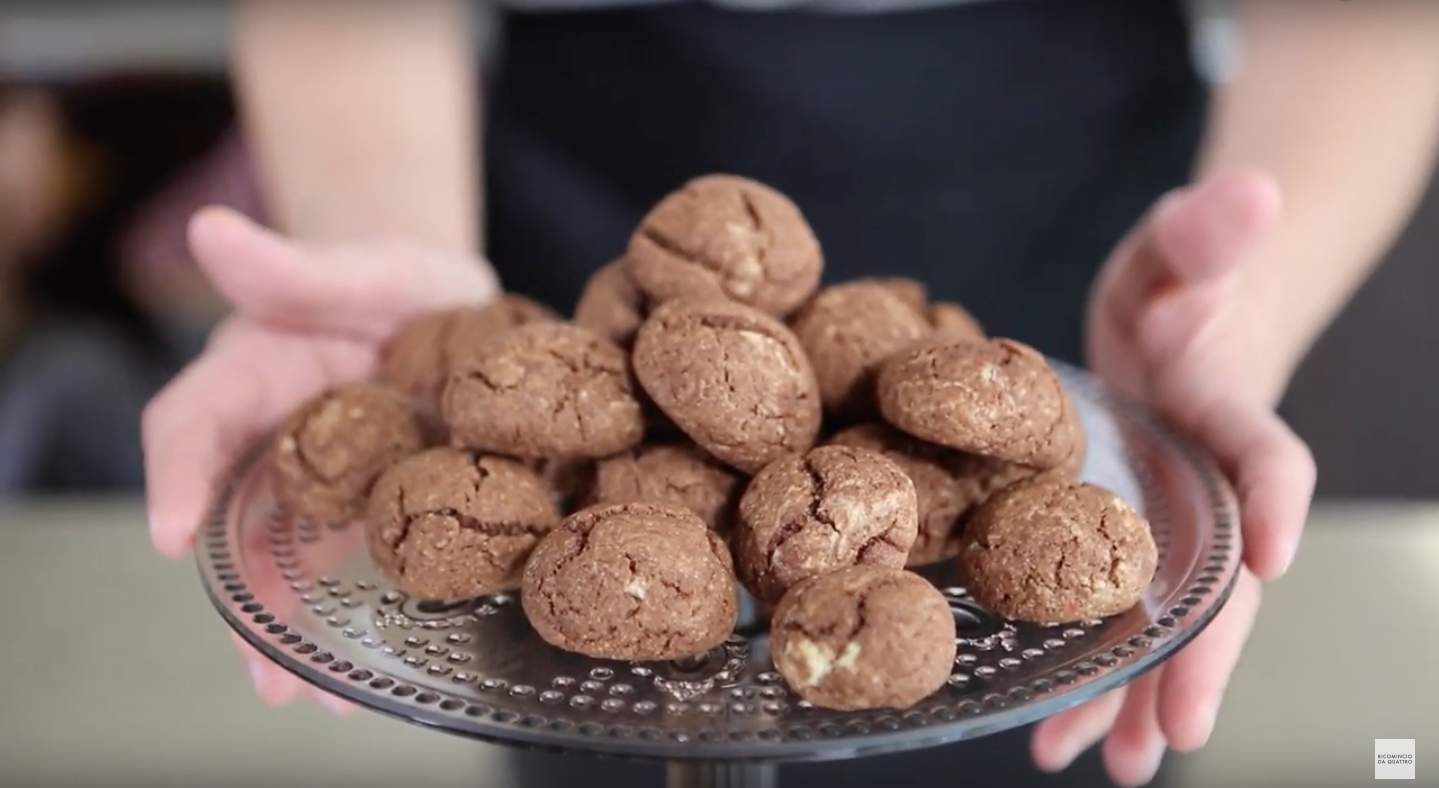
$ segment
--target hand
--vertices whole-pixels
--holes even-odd
[[[210,504],[214,485],[251,443],[261,438],[298,405],[333,384],[368,377],[376,367],[380,345],[410,317],[425,311],[487,300],[498,290],[492,273],[478,260],[397,243],[310,248],[281,238],[227,208],[200,210],[190,224],[190,242],[196,262],[235,310],[213,333],[204,352],[149,402],[142,419],[149,522],[156,550],[169,557],[180,557],[192,547],[195,530]],[[274,705],[284,704],[308,687],[290,674],[243,646],[260,697]],[[327,694],[314,690],[314,696],[333,708],[345,708]]]
[[[1180,653],[1127,688],[1044,721],[1035,731],[1031,752],[1040,768],[1057,771],[1104,737],[1103,757],[1110,776],[1121,786],[1141,785],[1152,779],[1167,748],[1188,752],[1204,745],[1212,730],[1223,693],[1257,614],[1261,582],[1284,574],[1297,548],[1315,483],[1315,465],[1308,448],[1273,411],[1292,369],[1267,342],[1274,317],[1246,286],[1247,263],[1278,222],[1280,197],[1274,182],[1258,173],[1237,173],[1212,179],[1163,198],[1118,247],[1101,270],[1090,304],[1087,351],[1092,369],[1112,387],[1150,406],[1215,456],[1235,488],[1240,504],[1245,565],[1230,601],[1208,628]]]

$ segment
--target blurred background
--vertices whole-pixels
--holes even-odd
[[[260,208],[225,78],[227,34],[224,4],[46,2],[7,3],[0,13],[0,493],[140,489],[137,415],[153,390],[197,351],[209,326],[223,310],[188,259],[183,236],[186,216],[201,204],[222,202],[258,216]],[[1439,459],[1439,441],[1417,439],[1434,431],[1439,413],[1425,405],[1439,381],[1439,370],[1413,363],[1439,336],[1431,316],[1439,300],[1439,191],[1432,187],[1404,239],[1318,346],[1298,375],[1283,409],[1319,457],[1321,497],[1422,498],[1439,494],[1439,478],[1429,472]],[[1239,40],[1221,1],[1195,2],[1195,61],[1212,79],[1222,79]],[[480,42],[494,40],[488,20],[480,14]]]
[[[220,202],[262,216],[226,81],[226,10],[223,4],[10,2],[0,9],[0,497],[1,591],[26,594],[30,583],[49,583],[57,601],[84,609],[88,589],[54,582],[46,561],[61,560],[54,534],[5,535],[5,528],[48,514],[55,529],[79,529],[122,511],[125,533],[95,540],[96,555],[133,555],[133,565],[98,563],[85,574],[140,594],[135,604],[158,606],[201,623],[213,619],[187,567],[163,566],[149,555],[137,496],[142,487],[138,418],[146,399],[196,353],[223,308],[197,274],[184,247],[184,221],[197,206]],[[445,774],[469,774],[486,751],[376,718],[344,730],[312,708],[266,714],[254,699],[216,624],[192,651],[187,628],[156,626],[147,650],[116,658],[120,666],[87,680],[77,668],[46,683],[44,700],[17,686],[0,693],[0,763],[36,779],[91,774],[63,754],[72,736],[109,736],[96,757],[176,776],[200,759],[280,776],[314,763],[304,745],[286,749],[285,723],[303,727],[313,748],[344,747],[357,730],[404,738],[405,747]],[[1439,334],[1439,189],[1431,188],[1402,241],[1318,346],[1297,376],[1283,410],[1318,455],[1320,499],[1345,502],[1316,519],[1315,529],[1347,527],[1365,516],[1354,502],[1439,499],[1439,418],[1432,392],[1439,389],[1439,369],[1425,366]],[[1280,726],[1297,727],[1289,740],[1297,757],[1316,722],[1266,718],[1264,710],[1281,704],[1293,714],[1327,690],[1325,678],[1301,670],[1286,683],[1259,680],[1286,670],[1274,649],[1285,643],[1329,650],[1328,642],[1269,617],[1236,684],[1271,693],[1237,702],[1268,749],[1282,748]],[[1238,41],[1220,3],[1195,3],[1195,59],[1207,75],[1222,80]],[[1288,625],[1322,630],[1332,609],[1304,605],[1334,582],[1301,562],[1292,586],[1281,585],[1270,599],[1289,601]],[[1213,754],[1189,784],[1213,784],[1254,741],[1221,724]],[[1384,564],[1385,536],[1337,536],[1319,547],[1333,563],[1364,555]],[[1419,583],[1423,598],[1432,598],[1437,539],[1421,577],[1397,567],[1395,582]],[[36,661],[20,637],[0,646],[0,670]],[[210,740],[218,732],[268,749],[264,763]],[[351,746],[348,768],[373,777],[387,766]],[[1362,779],[1370,729],[1357,723],[1347,746],[1358,747]],[[166,766],[149,756],[179,742],[188,753]],[[1363,598],[1378,606],[1416,589],[1398,586]],[[1391,675],[1372,654],[1359,660],[1356,674]],[[37,619],[21,629],[77,646]],[[99,631],[123,639],[130,625],[111,620]],[[1361,703],[1346,714],[1393,719]],[[202,713],[218,727],[194,728],[186,723]],[[112,721],[133,716],[142,724],[118,731]],[[65,500],[91,501],[77,508],[45,509]],[[1403,706],[1416,688],[1399,686],[1396,702]],[[148,689],[117,696],[126,680]],[[1436,654],[1432,638],[1412,647]],[[1410,623],[1395,619],[1400,644]],[[107,723],[84,716],[98,707]],[[481,41],[493,39],[483,16]],[[1408,729],[1373,736],[1410,736]],[[55,670],[83,667],[63,660]]]

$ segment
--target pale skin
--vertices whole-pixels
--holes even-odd
[[[1043,722],[1034,733],[1032,752],[1039,767],[1057,771],[1100,741],[1108,771],[1121,786],[1149,781],[1166,750],[1193,751],[1209,739],[1227,682],[1259,609],[1260,583],[1283,575],[1297,550],[1315,481],[1313,457],[1273,411],[1298,362],[1392,243],[1426,182],[1439,134],[1439,4],[1410,2],[1286,3],[1252,0],[1241,5],[1246,41],[1239,77],[1217,93],[1194,185],[1160,199],[1107,259],[1091,296],[1087,341],[1091,367],[1115,387],[1149,404],[1215,455],[1233,482],[1241,503],[1247,571],[1222,615],[1179,655],[1132,686]],[[267,231],[226,210],[204,210],[193,220],[190,239],[199,264],[235,309],[203,356],[159,394],[146,413],[144,431],[152,534],[158,550],[173,557],[188,550],[213,480],[243,446],[324,385],[369,374],[380,342],[416,311],[492,297],[498,285],[480,253],[475,96],[460,3],[404,4],[404,11],[295,15],[291,2],[242,2],[237,35],[237,76],[279,232]],[[256,688],[269,703],[284,703],[304,690],[285,673],[253,658]]]

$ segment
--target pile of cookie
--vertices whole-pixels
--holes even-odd
[[[957,303],[933,303],[917,281],[876,278],[821,287],[822,249],[800,211],[785,195],[752,180],[718,174],[693,180],[661,201],[640,223],[624,256],[596,272],[569,320],[520,296],[419,316],[384,349],[377,381],[336,386],[303,406],[279,429],[272,454],[272,490],[291,513],[326,521],[363,520],[370,554],[381,575],[411,596],[452,601],[519,589],[524,612],[540,637],[553,646],[597,658],[633,661],[671,660],[707,652],[732,634],[741,586],[770,612],[772,660],[795,692],[817,706],[846,710],[911,706],[944,685],[956,656],[956,624],[945,597],[911,568],[956,559],[975,601],[1015,620],[1057,624],[1119,614],[1140,600],[1156,569],[1156,548],[1144,518],[1110,491],[1077,481],[1086,441],[1077,410],[1043,356],[1017,341],[987,337],[977,321]]]

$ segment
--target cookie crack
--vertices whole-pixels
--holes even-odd
[[[713,266],[706,260],[700,256],[691,252],[682,246],[673,238],[653,226],[646,226],[641,231],[641,236],[669,255],[683,262],[701,267],[707,270],[713,270]]]
[[[415,517],[401,517],[398,531],[393,540],[387,540],[387,544],[391,552],[397,559],[395,570],[400,577],[406,577],[407,557],[400,551],[400,547],[408,540]],[[396,492],[396,501],[397,511],[404,512],[406,495],[403,487],[399,487]]]
[[[739,389],[733,378],[734,369],[735,367],[733,354],[727,346],[721,343],[720,348],[722,381],[729,395],[728,399],[732,404],[738,397]],[[763,405],[761,401],[755,400],[747,409],[750,415],[759,420],[764,421]],[[742,332],[760,333],[746,323],[742,324],[730,330]],[[705,318],[701,318],[701,324],[705,324]]]
[[[340,474],[332,476],[321,472],[308,455],[304,443],[296,433],[293,438],[295,445],[294,455],[304,473],[313,478],[329,483],[333,483]]]
[[[775,581],[774,556],[788,541],[804,531],[809,523],[817,523],[828,527],[837,535],[842,537],[842,532],[836,523],[821,510],[821,499],[825,493],[825,486],[822,476],[813,465],[809,458],[805,457],[802,461],[801,467],[807,476],[808,486],[808,502],[801,520],[791,520],[782,524],[768,542],[765,552],[765,565],[759,575],[760,582],[767,586]]]
[[[577,375],[584,371],[586,365],[564,353],[563,353],[552,347],[545,347],[541,349],[544,354],[564,367],[572,374]]]
[[[845,629],[841,629],[838,622],[831,621],[820,627],[806,626],[804,622],[791,619],[785,621],[783,628],[792,633],[797,633],[812,641],[831,644],[836,654],[847,644],[856,640],[869,627],[869,601],[871,596],[878,591],[897,583],[897,578],[885,577],[866,584],[854,593],[855,605],[855,619],[852,625]]]
[[[740,315],[705,313],[698,316],[696,321],[701,327],[717,331],[734,331],[760,333],[768,337],[761,327],[756,325],[756,321]]]
[[[760,267],[761,276],[767,280],[771,279],[769,268],[766,264],[766,260],[770,243],[770,234],[749,192],[742,189],[740,193],[741,202],[751,225],[751,229],[758,239],[755,250],[755,258]]]
[[[513,385],[501,385],[493,379],[482,369],[472,369],[461,373],[464,378],[478,383],[493,392],[510,391],[518,387]]]
[[[805,525],[803,521],[790,520],[781,525],[768,542],[765,553],[765,565],[760,574],[761,582],[767,584],[773,580],[774,570],[773,562],[775,552],[795,536],[804,531]]]
[[[319,468],[308,455],[305,443],[301,437],[301,430],[297,430],[290,438],[293,442],[295,448],[294,455],[305,473],[312,477],[328,483],[335,481],[343,472],[332,476],[321,472]],[[333,395],[325,397],[312,412],[317,414],[327,408],[334,399]]]
[[[1080,541],[1072,537],[1064,542],[1064,547],[1060,549],[1058,557],[1052,571],[1052,583],[1054,588],[1064,588],[1063,583],[1062,576],[1068,564],[1068,557],[1071,551],[1077,548]]]
[[[450,507],[440,507],[434,509],[407,514],[401,518],[399,532],[391,544],[391,548],[397,551],[408,539],[416,521],[429,517],[441,517],[454,520],[462,530],[479,533],[487,536],[502,537],[529,536],[540,538],[549,531],[544,525],[517,520],[484,521]],[[403,575],[405,559],[401,555],[397,570]],[[403,490],[399,495],[399,504],[403,510]]]
[[[1067,394],[1064,390],[1062,384],[1056,379],[1052,379],[1052,384],[1058,395],[1060,405],[1059,412],[1054,419],[1047,427],[1044,437],[1044,447],[1051,452],[1056,452],[1056,436],[1060,429],[1064,425],[1066,409],[1064,405]]]
[[[1113,510],[1107,506],[1101,515],[1098,527],[1099,532],[1103,536],[1108,547],[1109,557],[1109,566],[1107,571],[1109,582],[1113,588],[1120,588],[1121,545],[1111,530],[1110,518]]]
[[[907,555],[910,551],[903,548],[892,537],[892,528],[886,528],[884,531],[866,540],[856,552],[856,562],[861,563],[869,563],[869,552],[880,545],[887,546],[902,555]],[[919,544],[921,536],[926,536],[921,534],[916,537],[915,543]]]
[[[839,539],[843,539],[844,534],[839,526],[828,513],[823,510],[823,502],[828,493],[827,485],[824,476],[815,466],[811,457],[807,455],[802,460],[803,471],[808,475],[810,491],[806,514],[809,518],[829,528]]]
[[[593,528],[573,528],[578,540],[566,555],[561,557],[555,564],[553,568],[538,584],[539,595],[543,598],[549,610],[552,621],[565,621],[558,610],[561,601],[572,609],[576,608],[566,597],[567,595],[557,591],[551,587],[550,581],[564,573],[567,567],[581,556],[589,549]],[[583,635],[565,631],[565,627],[558,627],[561,635],[568,639],[586,640]]]
[[[630,622],[637,618],[644,607],[643,600],[634,597],[630,597],[633,601],[631,606],[624,616],[624,620]],[[639,569],[636,560],[632,555],[626,554],[625,558],[627,562],[631,583],[639,578]],[[617,629],[612,626],[612,630]]]
[[[572,530],[576,533],[578,540],[574,547],[570,550],[568,555],[564,556],[556,563],[552,575],[558,575],[564,571],[570,563],[582,556],[590,547],[593,528],[576,528]]]

